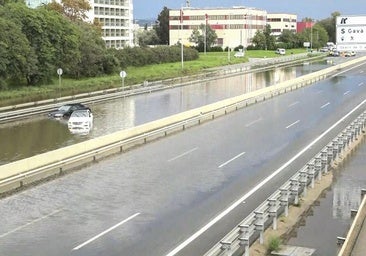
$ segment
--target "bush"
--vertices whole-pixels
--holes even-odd
[[[247,48],[247,50],[257,50],[260,48],[257,48],[253,45],[248,45]]]
[[[234,51],[239,51],[240,49],[243,50],[244,48],[244,46],[242,45],[240,45],[236,47],[235,46]]]
[[[270,237],[268,243],[267,252],[269,253],[273,251],[279,251],[281,247],[282,243],[281,239],[278,237]]]
[[[210,48],[209,51],[212,52],[223,52],[223,48],[220,46],[214,46]]]
[[[131,66],[139,67],[154,64],[168,63],[173,62],[177,62],[181,60],[181,50],[180,46],[160,46],[152,48],[145,47],[145,48],[138,47],[130,48],[132,47],[127,47],[123,49],[117,50],[116,49],[115,56],[118,60],[120,68],[125,68]],[[183,52],[184,56],[184,59],[188,61],[198,59],[199,55],[197,51],[193,48],[185,47]]]

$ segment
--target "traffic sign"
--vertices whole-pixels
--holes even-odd
[[[120,77],[123,78],[124,78],[128,75],[127,74],[125,71],[121,71],[120,73]]]
[[[63,73],[63,72],[62,68],[58,68],[57,71],[57,73],[60,77]]]
[[[336,42],[338,50],[366,50],[366,16],[338,16],[336,19]]]

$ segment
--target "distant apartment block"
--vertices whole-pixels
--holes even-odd
[[[128,46],[133,46],[133,5],[132,0],[89,0],[92,8],[88,13],[88,21],[91,22],[96,19],[102,24],[102,37],[105,42],[107,48],[122,48]],[[27,5],[32,8],[51,2],[51,0],[27,0]]]
[[[267,22],[271,27],[272,35],[277,36],[281,35],[283,31],[287,30],[292,32],[295,33],[297,32],[297,15],[293,14],[277,13],[268,13],[267,16]]]
[[[182,10],[177,9],[169,11],[169,33],[170,39],[169,44],[174,45],[181,41],[185,45],[192,45],[189,39],[194,29],[199,29],[201,24],[206,24],[212,28],[216,33],[218,37],[216,45],[224,48],[228,46],[232,48],[241,45],[245,47],[251,44],[251,41],[257,30],[262,30],[265,28],[267,17],[267,11],[254,8],[243,7],[221,8],[210,8],[200,9],[187,7]]]

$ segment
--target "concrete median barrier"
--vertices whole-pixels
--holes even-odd
[[[96,160],[128,149],[137,145],[143,144],[150,140],[154,140],[167,135],[210,120],[249,105],[301,87],[327,77],[327,75],[343,68],[366,61],[366,56],[319,71],[281,83],[255,91],[184,112],[128,129],[110,134],[38,155],[0,166],[0,194],[9,190],[22,185],[22,180],[33,180],[42,179],[71,167],[75,167],[80,163]],[[36,170],[40,170],[38,174]]]

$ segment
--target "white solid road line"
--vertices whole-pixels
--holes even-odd
[[[357,85],[359,86],[363,86],[365,84],[362,82]]]
[[[323,105],[320,107],[321,109],[331,104],[328,102],[327,103]]]
[[[28,222],[28,223],[18,227],[6,233],[0,235],[0,238],[2,238],[17,231],[22,229],[28,226],[38,222],[53,215],[54,215],[59,212],[63,210],[64,209],[60,209],[56,210],[52,212],[51,213],[36,219],[30,222]]]
[[[347,91],[343,94],[346,95],[350,93],[350,91]]]
[[[291,127],[300,122],[300,120],[298,120],[293,123],[287,126],[286,129],[290,128]]]
[[[206,231],[217,222],[220,220],[233,210],[239,205],[253,194],[267,183],[274,177],[277,175],[293,162],[299,157],[307,150],[310,148],[317,142],[321,139],[354,112],[364,104],[365,104],[366,100],[364,100],[352,110],[347,114],[339,120],[309,144],[301,150],[293,157],[279,168],[270,175],[263,180],[235,202],[222,212],[220,213],[212,220],[188,238],[165,256],[174,256],[189,244]]]
[[[262,120],[262,117],[258,118],[258,119],[251,122],[246,125],[245,127],[248,127]]]
[[[245,152],[243,152],[239,154],[227,161],[219,166],[218,168],[221,168],[233,161],[238,158],[245,154]]]
[[[189,154],[198,149],[197,147],[195,148],[194,148],[179,155],[175,157],[168,160],[168,162],[170,162],[180,158],[188,154]]]
[[[140,214],[141,213],[137,213],[133,215],[122,221],[108,229],[97,235],[85,242],[79,245],[72,249],[73,250],[77,250],[92,242],[102,236],[118,227],[123,224],[134,218]]]

